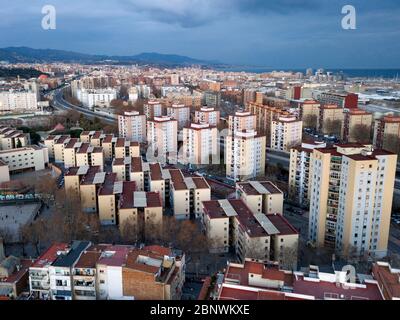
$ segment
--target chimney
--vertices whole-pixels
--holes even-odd
[[[5,258],[4,246],[3,242],[3,238],[1,236],[0,238],[0,262],[4,260]]]

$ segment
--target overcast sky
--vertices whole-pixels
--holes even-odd
[[[275,68],[302,68],[306,67],[347,68],[383,68],[400,67],[400,0],[189,0],[0,0],[0,47],[17,46],[27,46],[35,48],[51,48],[98,54],[129,55],[145,52],[173,53],[201,59],[216,60],[228,63],[256,65]],[[47,4],[53,4],[57,11],[57,30],[42,30],[42,7]],[[342,6],[352,4],[357,9],[357,30],[342,30]]]

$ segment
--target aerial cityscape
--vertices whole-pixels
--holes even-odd
[[[33,4],[5,0],[9,4],[0,9],[0,147],[0,300],[105,300],[152,301],[186,301],[317,300],[400,300],[400,78],[399,49],[400,5],[395,1],[356,0],[352,4],[318,1],[253,1],[238,0],[228,1],[115,1],[112,14],[108,1],[89,0]],[[173,313],[180,318],[188,309],[163,309],[159,305],[152,315]],[[313,9],[321,15],[312,24],[309,19]]]

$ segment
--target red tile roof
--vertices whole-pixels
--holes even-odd
[[[36,268],[42,268],[52,264],[57,258],[58,257],[57,253],[61,251],[65,251],[69,246],[68,244],[64,243],[55,243],[37,259],[31,267]]]

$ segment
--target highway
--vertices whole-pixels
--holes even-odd
[[[86,108],[74,105],[71,104],[63,99],[63,91],[66,87],[70,86],[68,85],[64,87],[56,90],[48,95],[52,98],[51,103],[51,104],[54,108],[62,110],[75,110],[82,114],[83,114],[89,118],[95,118],[95,117],[104,121],[108,123],[114,124],[116,123],[116,119],[114,118],[99,114],[92,111]]]

